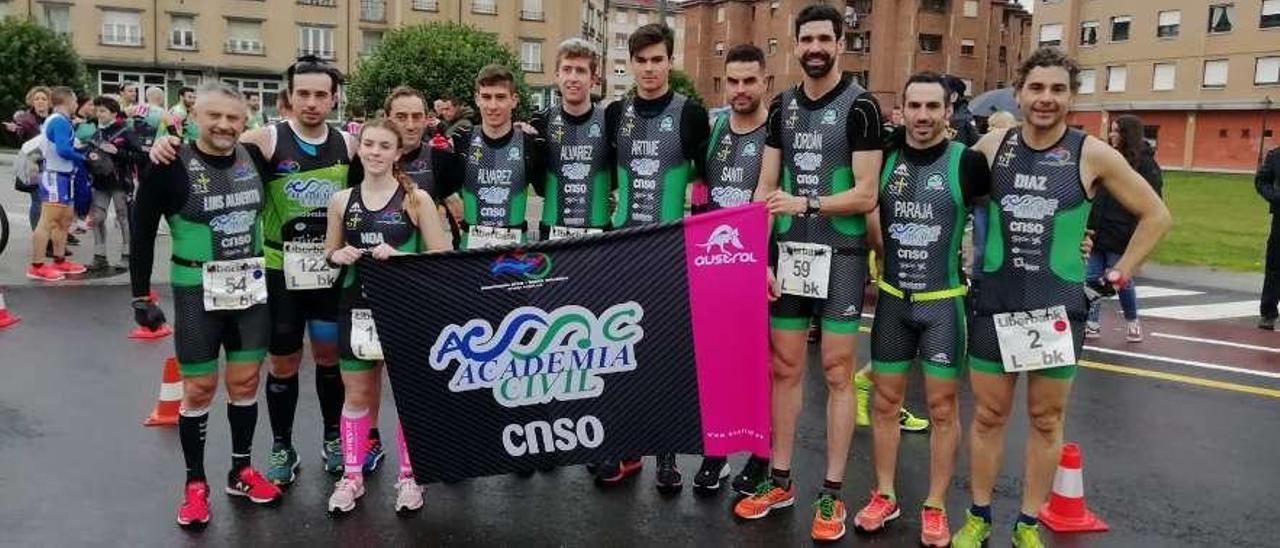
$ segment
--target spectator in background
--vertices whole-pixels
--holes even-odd
[[[967,85],[962,79],[954,76],[947,76],[946,80],[951,92],[951,100],[953,107],[953,113],[949,123],[955,134],[949,139],[963,144],[967,147],[973,146],[981,136],[978,131],[974,118],[968,106]]]
[[[98,129],[90,142],[87,167],[93,178],[90,223],[94,236],[94,258],[88,269],[95,273],[118,273],[124,271],[129,259],[129,213],[136,171],[146,159],[146,152],[135,134],[130,128],[118,102],[110,97],[98,97],[94,102]],[[113,271],[106,258],[107,238],[106,222],[109,207],[114,208],[117,225],[120,229],[122,245],[120,263]]]
[[[1098,187],[1087,227],[1094,232],[1094,243],[1086,268],[1086,281],[1100,280],[1107,269],[1115,265],[1123,254],[1137,226],[1137,221],[1124,205],[1116,201],[1104,188]],[[1121,115],[1111,122],[1108,140],[1112,147],[1118,150],[1133,169],[1149,183],[1157,194],[1162,194],[1162,172],[1154,158],[1154,152],[1144,138],[1143,125],[1140,119],[1133,115]],[[1137,304],[1133,278],[1118,291],[1127,327],[1127,342],[1142,342],[1143,337],[1137,313]],[[1101,338],[1100,300],[1091,303],[1085,330],[1085,338]]]
[[[998,111],[989,117],[987,121],[988,131],[999,129],[1005,129],[1017,127],[1018,123],[1017,119],[1012,113],[1005,111]]]
[[[190,110],[194,106],[196,99],[195,89],[189,86],[184,86],[179,89],[179,102],[173,106],[169,111],[172,126],[181,131],[177,133],[184,142],[194,142],[198,135],[196,124],[193,116],[190,116]]]
[[[51,93],[50,88],[43,86],[34,86],[28,91],[25,98],[26,108],[15,112],[11,120],[3,123],[5,130],[15,135],[19,146],[40,134],[42,126],[52,110]],[[37,194],[35,185],[30,185],[29,190],[30,198],[29,217],[30,227],[34,230],[38,223],[40,216],[40,200]]]
[[[165,95],[163,89],[156,87],[148,87],[145,93],[146,102],[135,106],[128,114],[134,120],[132,124],[137,135],[147,148],[158,138],[169,134],[166,120],[167,116],[164,107]]]
[[[122,112],[127,112],[138,103],[138,84],[132,82],[128,82],[122,85],[119,98],[119,102]]]
[[[458,99],[449,95],[443,95],[434,102],[435,110],[439,117],[445,136],[451,140],[459,134],[466,134],[471,128],[473,124],[472,119],[476,113],[470,106],[461,105]]]
[[[45,138],[41,146],[44,163],[38,191],[41,199],[41,218],[32,236],[32,260],[26,274],[28,278],[44,281],[55,281],[63,279],[66,274],[79,274],[85,272],[85,268],[66,259],[67,234],[75,215],[72,209],[75,173],[83,168],[85,156],[75,148],[74,130],[71,119],[78,107],[75,94],[70,88],[58,87],[52,90],[53,113],[46,119],[42,132]],[[42,256],[51,240],[54,263],[46,264]]]
[[[249,109],[249,115],[246,121],[245,130],[249,130],[264,126],[266,121],[261,108],[261,95],[253,93],[246,96],[246,102]]]
[[[1280,217],[1277,212],[1280,199],[1280,157],[1280,147],[1268,152],[1258,169],[1255,179],[1256,192],[1269,204],[1269,210],[1272,216],[1270,234],[1267,242],[1264,271],[1265,275],[1261,298],[1259,328],[1266,330],[1275,330],[1280,300]]]

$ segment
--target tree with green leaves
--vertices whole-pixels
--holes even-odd
[[[389,33],[371,56],[358,63],[347,89],[348,102],[363,107],[366,112],[373,113],[379,110],[390,90],[399,85],[412,86],[425,94],[429,101],[442,95],[451,95],[468,104],[473,103],[475,75],[486,65],[495,63],[508,67],[515,75],[520,102],[515,116],[525,118],[529,111],[529,92],[517,55],[491,35],[473,27],[449,22],[435,22],[398,29]]]
[[[0,116],[6,120],[14,111],[27,107],[24,103],[27,91],[33,86],[67,86],[77,90],[83,90],[86,82],[86,70],[80,58],[73,48],[68,39],[59,36],[50,29],[27,20],[8,18],[0,20],[0,77]]]
[[[676,69],[672,69],[669,78],[669,85],[676,93],[680,93],[697,102],[706,105],[699,93],[693,80],[688,74],[683,71]],[[636,87],[634,83],[628,93],[633,95],[636,91]]]

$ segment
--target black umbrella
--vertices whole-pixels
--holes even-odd
[[[969,102],[969,110],[974,116],[986,118],[999,111],[1007,111],[1020,121],[1022,116],[1013,92],[1013,88],[1007,87],[983,93]]]

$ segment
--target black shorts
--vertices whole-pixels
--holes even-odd
[[[879,294],[871,336],[871,354],[874,371],[886,373],[905,373],[917,358],[922,362],[925,373],[942,379],[953,379],[957,377],[965,360],[967,339],[965,302],[962,296],[933,300],[912,302],[890,295],[882,290]]]
[[[287,290],[283,272],[275,269],[267,269],[268,305],[270,312],[270,354],[278,356],[293,354],[302,349],[304,336],[310,324],[312,342],[333,344],[336,340],[337,330],[339,292],[337,288],[310,290]]]
[[[868,258],[865,252],[837,253],[832,255],[830,268],[827,299],[821,299],[785,294],[769,305],[770,325],[773,329],[797,331],[808,330],[813,319],[819,318],[822,331],[837,334],[856,334],[859,329],[868,272]]]
[[[269,314],[267,305],[261,304],[242,310],[205,311],[202,287],[173,287],[174,309],[174,340],[175,352],[181,374],[190,377],[217,374],[219,354],[225,350],[227,363],[250,363],[259,364],[265,356],[268,344]]]
[[[1005,374],[993,314],[974,315],[970,325],[970,350],[969,365],[974,370],[989,374]],[[1073,348],[1078,361],[1083,350],[1085,320],[1069,314],[1068,318],[1073,340]],[[1071,365],[1035,370],[1030,373],[1047,377],[1066,380],[1074,377],[1078,365]]]

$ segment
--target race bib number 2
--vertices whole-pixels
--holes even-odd
[[[998,314],[993,315],[1004,371],[1011,373],[1075,365],[1076,359],[1071,325],[1064,305],[1044,309]]]
[[[466,248],[470,250],[521,244],[521,230],[513,228],[496,227],[473,225],[469,228]]]
[[[265,262],[261,256],[246,259],[227,261],[212,261],[204,263],[202,277],[204,307],[206,311],[227,310],[242,310],[267,301],[267,291],[265,273]]]
[[[779,256],[776,276],[779,282],[781,292],[785,294],[821,299],[827,298],[828,293],[832,252],[830,246],[819,244],[796,242],[778,242]]]
[[[287,290],[298,290],[325,289],[332,287],[337,277],[338,270],[330,267],[326,264],[324,246],[323,242],[284,242],[283,247],[283,269]]]
[[[367,309],[352,309],[350,338],[349,340],[353,355],[358,359],[370,361],[379,361],[384,359],[373,318],[371,310]]]

